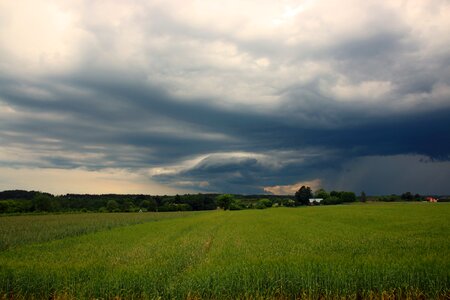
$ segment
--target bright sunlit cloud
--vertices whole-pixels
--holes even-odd
[[[264,187],[264,191],[277,195],[293,195],[303,186],[309,186],[313,191],[317,190],[322,187],[321,186],[321,180],[319,179],[313,179],[315,180],[300,182],[290,185],[283,185]]]
[[[92,171],[80,169],[19,169],[0,167],[0,190],[12,189],[11,188],[31,190],[44,191],[56,194],[77,193],[105,194],[109,193],[128,194],[137,194],[144,193],[158,195],[184,193],[190,192],[190,186],[186,185],[186,189],[179,189],[165,186],[152,181],[139,172],[111,169],[104,169],[100,171]]]

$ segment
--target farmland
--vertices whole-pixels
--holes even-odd
[[[97,219],[98,224],[82,233],[61,235],[61,231],[69,225],[51,221],[55,216],[0,217],[2,242],[8,240],[10,246],[0,253],[0,298],[159,298],[210,298],[223,299],[246,298],[303,298],[370,297],[393,296],[405,298],[444,298],[450,296],[450,204],[404,203],[288,208],[275,208],[263,210],[191,212],[148,214],[148,219],[129,223],[122,221],[114,226],[98,225],[102,222],[108,224],[108,218],[115,218],[117,214],[103,214],[103,222],[96,214],[60,215],[61,218],[73,218],[70,224],[85,224],[89,218]],[[43,230],[47,231],[45,239],[34,238]],[[140,214],[128,213],[122,217],[131,219]],[[36,222],[41,222],[39,226],[30,226]]]
[[[0,250],[3,250],[20,245],[47,241],[85,234],[97,231],[110,229],[116,227],[166,219],[170,218],[187,217],[195,212],[187,212],[183,213],[175,212],[173,213],[161,213],[129,214],[125,213],[103,214],[105,213],[73,214],[39,215],[5,216],[0,218]]]

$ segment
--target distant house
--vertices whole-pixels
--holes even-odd
[[[319,203],[324,199],[322,198],[310,198],[309,201],[310,205],[311,204],[315,202]]]
[[[433,203],[438,202],[438,199],[437,199],[433,197],[426,197],[426,201],[428,202],[432,202]]]

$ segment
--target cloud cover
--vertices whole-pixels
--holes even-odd
[[[64,193],[83,176],[92,177],[103,172],[130,184],[130,191],[161,193],[206,191],[248,193],[260,193],[305,182],[318,182],[327,189],[350,189],[374,194],[410,191],[422,193],[450,193],[450,167],[450,4],[446,1],[347,1],[231,1],[219,4],[208,1],[86,1],[35,1],[0,4],[0,165],[3,171],[0,189],[27,187],[11,179],[29,174],[59,172],[66,182],[51,180],[36,185],[30,174],[30,187]],[[89,192],[97,192],[95,187],[85,187]]]

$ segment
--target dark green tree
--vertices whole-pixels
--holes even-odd
[[[364,191],[361,192],[360,201],[362,202],[366,202],[367,201],[367,197]]]
[[[52,199],[53,197],[47,194],[41,193],[37,193],[35,197],[33,198],[33,202],[34,210],[37,211],[44,211],[48,212],[52,211]]]
[[[335,197],[340,198],[341,196],[341,192],[337,191],[334,191],[334,190],[330,192],[330,196],[333,197]]]
[[[134,206],[133,202],[129,200],[128,200],[124,201],[124,202],[122,206],[122,211],[129,212],[135,211],[137,209]]]
[[[342,201],[347,203],[354,202],[356,201],[356,197],[355,193],[351,192],[343,191],[340,194],[340,198]]]
[[[314,197],[313,196],[313,195],[310,187],[306,186],[302,186],[295,194],[296,204],[299,205],[309,205],[309,199]]]
[[[322,188],[316,191],[314,197],[315,195],[315,198],[327,199],[330,196],[328,192],[324,191],[326,190]]]
[[[140,203],[140,207],[146,209],[148,211],[156,211],[157,205],[155,200],[151,199],[152,200],[144,200]]]
[[[234,199],[230,205],[230,210],[239,210],[243,209],[243,205],[241,201],[238,199]]]
[[[223,210],[227,210],[231,208],[230,207],[233,201],[234,201],[234,197],[232,195],[228,194],[223,194],[216,197],[216,202],[219,207],[225,209]]]
[[[263,208],[268,208],[273,206],[271,205],[273,205],[271,200],[266,198],[262,198],[264,199],[260,199],[257,203],[263,206],[265,207]]]
[[[330,196],[329,198],[325,199],[321,202],[321,204],[326,205],[335,205],[343,203],[341,202],[343,201],[339,198],[335,196]]]
[[[118,205],[117,201],[113,200],[109,200],[106,205],[107,210],[110,212],[118,211],[119,209],[119,203]]]

